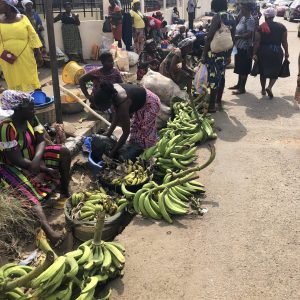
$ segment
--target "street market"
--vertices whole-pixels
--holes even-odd
[[[108,1],[88,10],[74,2],[36,1],[0,0],[0,94],[0,176],[1,180],[0,223],[0,299],[241,299],[297,299],[300,295],[297,287],[299,258],[296,247],[299,231],[297,212],[299,208],[299,161],[300,47],[297,19],[298,0],[289,4],[246,0],[229,3],[225,0],[172,2]],[[273,272],[268,272],[268,265],[273,266]],[[282,19],[289,13],[288,21]]]

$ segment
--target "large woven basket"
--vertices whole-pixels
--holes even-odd
[[[73,229],[73,234],[78,240],[82,241],[86,241],[92,239],[94,235],[95,227],[95,221],[81,221],[75,220],[71,218],[70,213],[72,208],[71,201],[70,197],[65,203],[64,211],[66,223],[69,227]],[[119,234],[123,230],[126,225],[124,225],[123,219],[126,213],[124,209],[122,212],[117,213],[113,216],[105,219],[102,235],[102,240],[106,241],[113,240],[115,236]]]
[[[55,108],[55,104],[53,102],[52,104],[46,107],[42,108],[37,108],[35,109],[35,113],[42,125],[43,124],[49,123],[51,124],[55,122],[56,122]]]

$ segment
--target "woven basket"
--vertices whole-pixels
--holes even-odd
[[[67,226],[73,229],[73,234],[78,240],[82,241],[86,241],[92,239],[94,235],[95,227],[95,221],[81,221],[72,219],[70,213],[72,209],[71,200],[70,197],[65,203],[64,210],[65,218]],[[102,235],[102,240],[107,241],[113,240],[115,236],[119,234],[124,229],[123,218],[126,213],[124,209],[123,211],[116,214],[110,217],[105,219],[104,224]]]
[[[52,104],[44,108],[39,108],[41,109],[36,108],[35,111],[35,113],[42,125],[43,124],[49,123],[51,124],[56,122],[55,108],[55,104],[53,102]]]

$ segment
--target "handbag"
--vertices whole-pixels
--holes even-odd
[[[290,63],[288,59],[285,59],[281,67],[281,68],[280,72],[279,77],[284,78],[289,77],[290,75],[289,65]]]
[[[7,62],[7,63],[12,64],[16,61],[18,57],[22,55],[27,46],[29,41],[28,40],[24,48],[18,56],[17,56],[11,52],[7,50],[5,50],[4,44],[1,32],[1,29],[0,31],[0,36],[2,44],[4,50],[3,51],[0,56],[0,58]]]
[[[221,25],[214,35],[212,42],[211,40],[210,48],[213,53],[219,53],[221,52],[230,50],[233,46],[233,42],[231,32],[229,28],[224,24],[220,16],[221,21]]]
[[[103,28],[102,29],[103,33],[108,33],[112,32],[111,22],[110,22],[109,18],[106,18],[103,24]]]
[[[250,75],[256,77],[259,73],[259,65],[258,61],[254,61],[254,63],[252,67]]]
[[[9,63],[10,64],[15,64],[13,63],[17,60],[17,56],[16,56],[12,53],[6,50],[3,50],[3,51],[0,56],[0,58]]]

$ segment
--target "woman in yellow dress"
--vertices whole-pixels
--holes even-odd
[[[34,54],[35,51],[38,60],[41,59],[41,54],[39,48],[41,48],[42,44],[36,32],[27,17],[20,14],[18,10],[13,5],[12,0],[0,0],[0,15],[5,15],[0,21],[0,64],[4,77],[9,89],[30,92],[40,88],[41,86],[38,77],[37,66]]]

